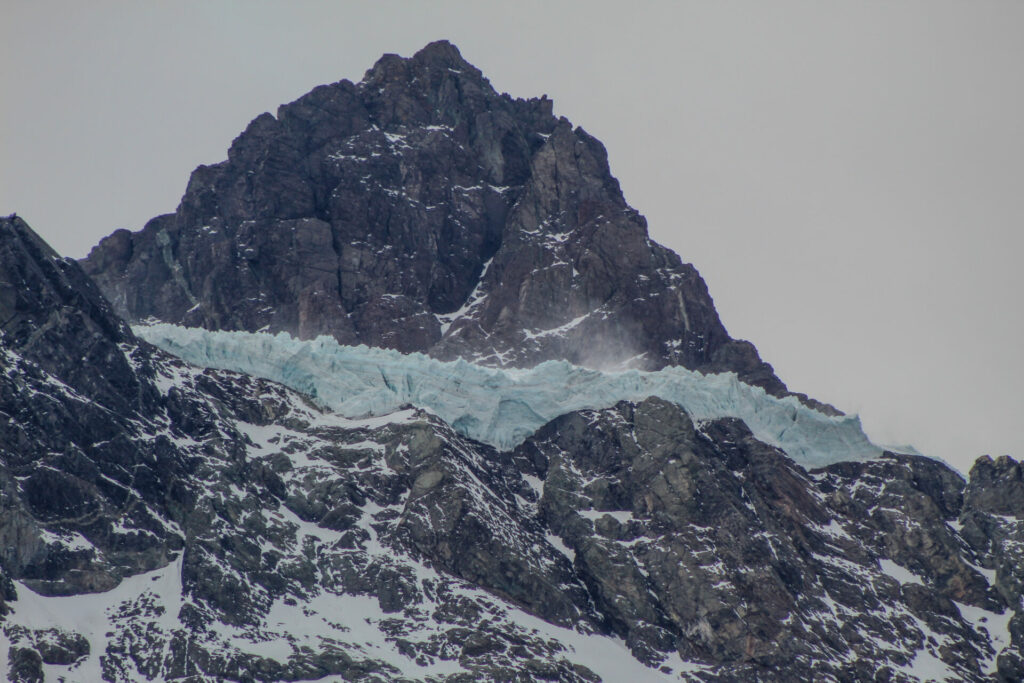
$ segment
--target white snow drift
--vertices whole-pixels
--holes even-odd
[[[200,366],[237,371],[275,381],[309,395],[325,408],[349,417],[388,414],[410,404],[433,412],[465,435],[504,450],[516,446],[547,421],[574,410],[607,408],[622,400],[637,401],[654,395],[682,406],[696,421],[732,416],[743,420],[758,439],[783,449],[792,459],[811,468],[839,461],[875,458],[882,450],[867,439],[856,416],[828,416],[807,407],[794,398],[775,398],[761,389],[740,382],[734,373],[707,375],[677,367],[651,372],[633,370],[606,372],[582,368],[563,361],[549,361],[529,369],[495,369],[462,361],[442,362],[421,354],[406,354],[378,348],[341,346],[329,336],[303,342],[285,334],[219,332],[161,324],[134,327],[135,334],[164,350]]]

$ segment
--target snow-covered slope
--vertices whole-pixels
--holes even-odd
[[[163,324],[135,327],[135,333],[156,346],[197,365],[236,371],[276,381],[309,395],[325,407],[351,417],[387,414],[409,404],[434,412],[464,435],[505,450],[517,445],[551,419],[576,410],[608,408],[621,401],[637,401],[654,395],[682,406],[696,421],[732,417],[742,419],[758,439],[781,448],[795,461],[812,468],[840,461],[870,459],[883,452],[864,435],[857,416],[827,416],[802,404],[795,397],[777,398],[738,380],[734,373],[707,375],[674,366],[655,372],[633,371],[605,372],[579,367],[563,361],[549,361],[530,369],[499,369],[482,367],[465,361],[444,362],[419,354],[406,354],[378,348],[342,346],[329,336],[303,342],[287,335],[214,331]]]
[[[145,681],[124,659],[105,663],[108,642],[120,647],[166,641],[188,631],[181,619],[182,607],[190,602],[182,587],[182,556],[165,567],[124,580],[113,591],[70,596],[40,596],[18,582],[18,599],[4,626],[19,639],[32,632],[57,640],[81,633],[78,640],[88,642],[87,654],[72,667],[44,664],[44,680],[63,681],[69,673],[81,681],[101,681],[105,678],[121,681]],[[222,624],[204,634],[204,645],[227,658],[239,651],[285,663],[300,648],[316,651],[328,646],[342,648],[356,658],[378,662],[388,679],[410,681],[447,676],[474,676],[453,657],[416,659],[395,641],[393,615],[381,609],[377,597],[317,590],[308,603],[297,604],[293,597],[276,599],[259,625],[243,629]],[[455,598],[489,607],[493,626],[543,650],[552,662],[583,660],[591,671],[607,681],[638,680],[664,681],[679,680],[684,673],[708,668],[681,660],[677,654],[667,657],[657,670],[636,660],[621,639],[554,625],[498,600],[485,591],[432,570],[422,564],[402,558],[390,565],[408,574],[421,598],[422,617],[405,621],[403,635],[420,643],[443,640],[450,624],[425,617]],[[312,547],[327,553],[333,533],[296,519],[297,535]],[[0,670],[8,660],[10,644],[5,637],[0,643]],[[148,619],[144,639],[133,622],[141,613]],[[150,672],[163,681],[169,672],[158,665]],[[429,599],[434,587],[443,588],[436,599]],[[344,627],[339,626],[339,615],[343,615]]]

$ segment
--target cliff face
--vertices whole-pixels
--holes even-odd
[[[110,589],[123,576],[166,564],[168,552],[182,545],[153,518],[152,505],[166,503],[178,493],[170,484],[188,470],[188,464],[162,439],[148,419],[160,401],[148,366],[136,364],[124,350],[138,345],[126,324],[120,320],[74,261],[60,258],[20,220],[12,217],[0,221],[0,367],[0,492],[0,561],[7,575],[23,578],[40,590],[58,593]],[[87,530],[102,552],[90,556],[73,550],[74,546],[48,548],[41,534],[44,525],[62,528],[65,523],[76,529]],[[146,532],[117,537],[111,526],[119,515]],[[129,494],[128,482],[139,483]]]
[[[408,59],[385,55],[357,85],[346,81],[316,88],[299,100],[256,118],[232,144],[225,162],[195,169],[176,214],[156,217],[137,233],[119,231],[104,240],[82,263],[122,316],[131,321],[152,319],[212,329],[286,331],[305,339],[328,333],[340,342],[425,352],[443,359],[459,357],[494,365],[530,366],[555,357],[598,368],[624,364],[646,368],[676,365],[708,371],[735,370],[745,380],[781,395],[786,389],[749,343],[730,339],[696,270],[672,252],[648,240],[645,219],[627,205],[610,171],[604,146],[581,129],[553,116],[549,99],[520,100],[501,94],[452,45],[439,41]]]

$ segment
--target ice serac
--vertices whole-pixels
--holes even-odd
[[[805,406],[793,397],[779,398],[739,381],[733,373],[706,375],[675,366],[656,371],[628,370],[605,372],[583,368],[561,361],[549,361],[530,369],[496,369],[463,361],[444,362],[419,354],[403,354],[393,350],[342,346],[329,336],[303,342],[283,333],[212,332],[204,329],[158,324],[133,328],[138,335],[158,347],[199,366],[232,370],[276,381],[311,396],[324,407],[351,417],[387,414],[409,404],[432,411],[466,436],[504,450],[514,448],[551,419],[577,410],[609,408],[622,401],[639,401],[654,395],[682,406],[693,419],[708,420],[726,417],[741,418],[759,440],[779,447],[803,466],[818,467],[841,461],[874,458],[883,452],[866,438],[856,416],[829,416]]]
[[[135,322],[149,319],[216,330],[287,332],[305,340],[326,334],[347,345],[362,344],[504,367],[529,367],[550,359],[593,368],[621,365],[651,370],[674,365],[702,371],[733,371],[744,381],[781,397],[787,389],[749,343],[729,338],[699,273],[675,253],[649,240],[645,219],[625,202],[601,142],[554,113],[549,99],[516,99],[501,93],[448,42],[432,43],[410,58],[384,55],[357,84],[347,81],[321,86],[277,111],[257,117],[231,145],[226,161],[194,170],[176,213],[154,218],[137,233],[120,230],[103,240],[82,263],[123,317]]]

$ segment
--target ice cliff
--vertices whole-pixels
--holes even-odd
[[[437,414],[464,435],[502,449],[512,449],[549,420],[575,410],[608,408],[621,401],[637,401],[654,396],[679,404],[697,421],[731,416],[743,420],[758,439],[778,447],[803,466],[818,467],[839,461],[871,459],[883,451],[867,439],[856,416],[828,416],[804,406],[795,397],[777,398],[738,380],[734,373],[706,375],[675,366],[652,372],[633,370],[606,372],[584,368],[562,361],[549,361],[529,369],[499,369],[484,367],[461,360],[446,363],[424,355],[362,346],[342,346],[329,336],[303,342],[284,333],[218,332],[166,324],[135,326],[135,333],[150,343],[195,365],[237,371],[275,381],[309,395],[324,407],[349,417],[387,414],[410,404]]]

